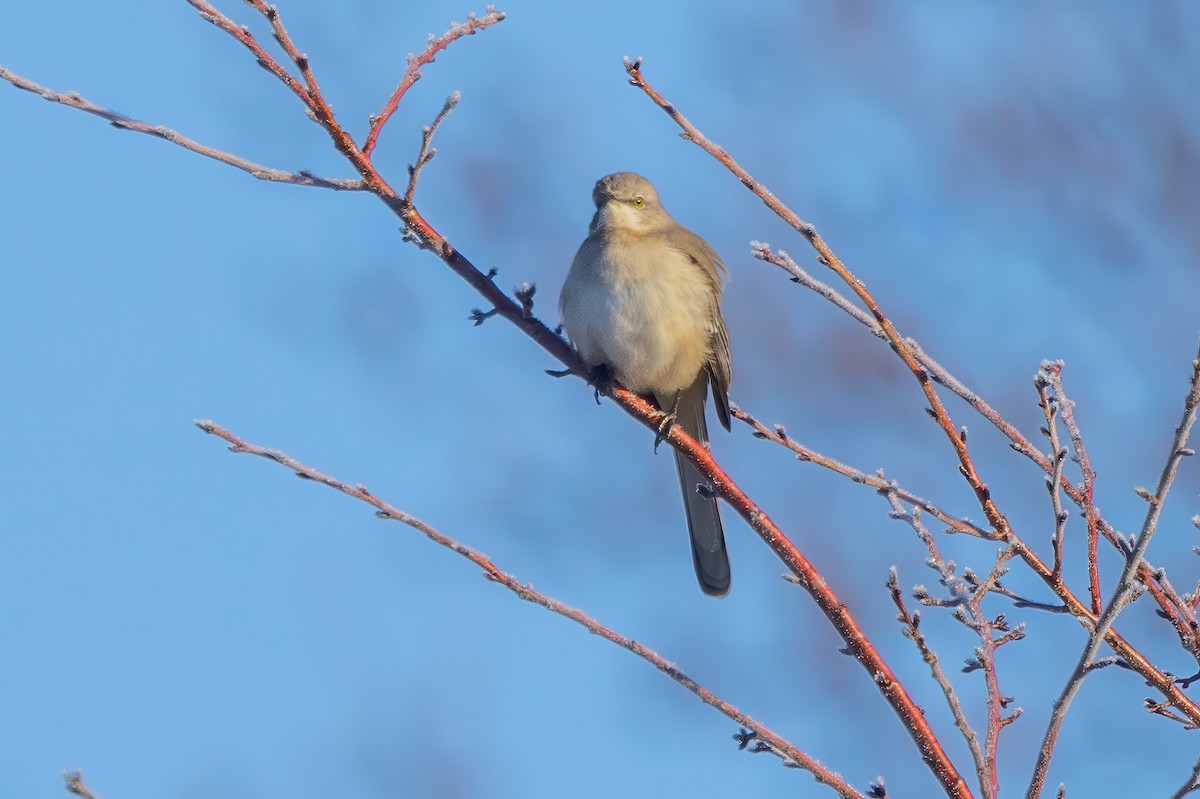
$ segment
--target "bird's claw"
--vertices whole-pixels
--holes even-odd
[[[677,414],[673,412],[657,411],[660,418],[656,433],[653,449],[655,455],[660,444],[669,437],[672,428],[677,418]]]
[[[597,405],[599,405],[601,394],[605,394],[610,391],[613,383],[613,376],[611,370],[607,364],[600,364],[593,368],[589,374],[588,378],[594,388],[594,398]]]
[[[607,393],[611,387],[613,380],[609,367],[602,364],[590,370],[584,377],[594,386],[594,396],[596,403],[600,405],[600,397],[602,393]],[[574,369],[569,368],[560,370],[547,369],[543,371],[548,375],[555,378],[561,378],[577,373]]]

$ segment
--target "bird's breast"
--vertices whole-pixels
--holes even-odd
[[[590,366],[606,364],[623,384],[635,392],[666,394],[688,387],[710,357],[712,286],[686,255],[650,238],[614,237],[605,242],[591,236],[579,250],[563,289],[561,307],[564,326],[573,343]]]

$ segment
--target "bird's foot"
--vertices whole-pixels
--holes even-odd
[[[610,367],[606,364],[600,364],[593,368],[588,376],[589,382],[593,385],[595,402],[599,406],[601,394],[607,394],[611,390],[614,380]]]
[[[675,399],[669,411],[665,410],[658,410],[659,422],[653,448],[654,453],[657,454],[658,446],[668,437],[677,418],[677,413],[681,397],[683,392],[681,391],[676,394]]]
[[[669,437],[672,428],[678,415],[674,412],[656,411],[659,421],[653,447],[654,454],[656,454],[660,444]]]
[[[600,396],[609,392],[613,383],[613,377],[610,369],[605,363],[591,369],[583,375],[588,382],[593,385],[595,402],[600,405]],[[547,369],[543,371],[548,375],[555,378],[562,378],[574,374],[580,374],[572,368],[557,370]]]

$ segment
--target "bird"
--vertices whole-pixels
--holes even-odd
[[[596,208],[588,234],[575,255],[560,294],[560,314],[567,337],[592,372],[611,375],[630,391],[653,398],[665,417],[659,434],[676,424],[701,445],[708,448],[705,406],[710,387],[718,420],[726,430],[730,429],[728,390],[732,373],[728,334],[719,306],[728,270],[719,255],[702,238],[676,222],[662,204],[652,182],[633,172],[616,172],[598,180],[591,195]],[[723,597],[730,590],[731,572],[721,517],[712,484],[684,455],[674,452],[689,530],[695,571],[703,593]]]

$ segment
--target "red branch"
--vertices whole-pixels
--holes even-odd
[[[302,85],[268,53],[258,43],[248,27],[237,24],[205,0],[185,0],[197,10],[202,18],[221,29],[236,39],[256,57],[258,64],[278,79],[311,108],[313,99],[306,88]]]
[[[410,54],[407,67],[399,83],[378,115],[373,116],[367,137],[362,149],[367,158],[371,156],[383,128],[397,109],[400,101],[413,84],[423,76],[419,69],[433,62],[437,53],[443,51],[454,41],[505,19],[506,14],[495,11],[493,7],[488,6],[485,15],[481,17],[470,15],[466,23],[452,23],[448,31],[439,38],[435,38],[431,35],[427,48],[416,57]]]

